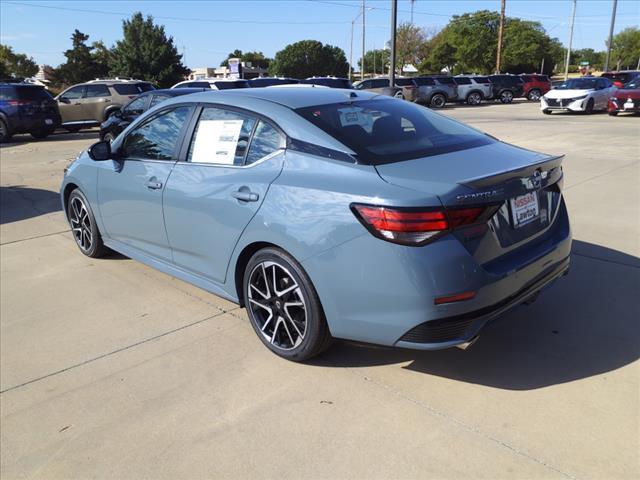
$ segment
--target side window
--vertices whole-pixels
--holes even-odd
[[[92,85],[87,85],[86,96],[87,98],[102,97],[106,97],[111,96],[110,92],[107,86],[102,84],[96,84]]]
[[[124,107],[123,112],[126,115],[139,115],[143,113],[145,104],[148,97],[146,96],[140,96],[132,101]]]
[[[214,107],[206,107],[202,111],[192,139],[188,155],[188,161],[193,162],[226,165],[242,165],[243,163],[250,137],[256,123],[256,119],[243,114]]]
[[[272,153],[280,148],[284,147],[284,140],[281,134],[273,127],[267,123],[260,120],[254,134],[246,159],[245,165],[249,165]]]
[[[78,87],[73,87],[69,89],[61,95],[61,98],[65,98],[70,100],[83,98],[82,97],[84,88],[86,88],[83,86],[76,86]]]
[[[372,88],[384,88],[389,86],[389,80],[385,79],[374,79],[373,82]]]
[[[159,115],[152,118],[128,134],[123,143],[123,153],[125,157],[159,160],[173,160],[176,145],[180,137],[181,130],[189,115],[190,107],[185,106],[163,112]]]
[[[159,103],[160,103],[169,98],[171,98],[169,96],[161,95],[154,95],[152,98],[150,105],[150,108],[153,107]]]
[[[4,101],[14,99],[16,98],[16,93],[14,88],[12,87],[0,87],[0,100]]]

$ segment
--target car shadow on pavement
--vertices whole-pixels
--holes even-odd
[[[371,367],[407,362],[402,368],[414,372],[432,375],[464,382],[511,390],[530,390],[573,381],[597,375],[603,375],[636,361],[640,356],[640,305],[637,300],[640,289],[640,261],[637,257],[586,242],[574,241],[571,272],[542,293],[533,305],[517,307],[486,327],[481,333],[479,340],[465,351],[456,348],[436,351],[418,351],[378,347],[347,342],[339,342],[311,364],[332,367]]]
[[[54,142],[73,140],[82,140],[95,139],[96,142],[99,141],[99,130],[95,128],[76,132],[68,132],[64,130],[58,130],[54,133],[42,139],[36,139],[27,134],[17,134],[12,137],[9,142],[0,144],[0,151],[3,150],[31,143]]]
[[[0,186],[0,224],[5,224],[43,215],[61,210],[60,194],[47,190],[16,185],[17,186]]]

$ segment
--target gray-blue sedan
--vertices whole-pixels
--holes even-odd
[[[571,241],[568,217],[562,194],[562,158],[517,148],[425,108],[404,101],[351,90],[285,87],[196,93],[165,101],[142,115],[111,143],[99,142],[80,155],[66,171],[61,188],[62,203],[80,252],[95,258],[110,248],[246,307],[257,336],[273,353],[301,362],[325,350],[333,337],[420,350],[470,345],[485,324],[512,307],[535,298],[540,290],[568,271]]]

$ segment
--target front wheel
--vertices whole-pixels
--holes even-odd
[[[591,99],[589,99],[585,108],[585,114],[591,115],[594,111],[594,101],[592,97]]]
[[[608,112],[609,116],[617,116],[618,112],[614,110],[615,111],[610,111]]]
[[[252,325],[256,333],[265,346],[278,355],[289,360],[301,362],[321,353],[330,345],[331,338],[317,294],[309,278],[298,262],[285,252],[276,248],[266,248],[257,252],[250,260],[245,270],[243,281],[244,302]]]
[[[503,104],[507,104],[512,102],[514,97],[512,92],[508,90],[507,90],[500,93],[500,100]]]
[[[547,109],[542,110],[542,113],[548,115],[552,114],[551,113],[551,111]]]
[[[476,92],[472,92],[467,96],[466,100],[466,104],[475,106],[480,104],[482,100],[482,97],[480,93]]]
[[[45,138],[53,133],[54,129],[49,128],[47,129],[41,129],[31,132],[30,133],[31,136],[36,139],[41,139]]]
[[[530,101],[539,101],[541,97],[541,91],[537,89],[533,89],[528,93],[527,98]]]
[[[106,253],[107,249],[104,245],[93,214],[90,208],[89,203],[84,195],[78,188],[71,192],[67,205],[67,215],[73,236],[78,246],[83,254],[89,257],[96,258],[102,256]]]
[[[446,102],[446,97],[442,94],[436,94],[431,97],[430,104],[429,104],[431,108],[441,108],[445,106]]]
[[[12,136],[10,132],[7,124],[4,120],[0,118],[0,143],[5,143],[10,141],[11,137]]]

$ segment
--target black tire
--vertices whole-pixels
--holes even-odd
[[[513,92],[509,90],[505,90],[501,92],[499,98],[501,103],[506,104],[512,103],[514,96]]]
[[[429,102],[429,106],[432,108],[443,108],[445,105],[447,100],[445,95],[440,93],[435,93],[431,98]]]
[[[97,258],[102,256],[109,250],[104,245],[93,214],[88,201],[82,192],[77,188],[70,193],[67,205],[67,216],[72,232],[74,239],[80,250],[85,255],[92,258]],[[87,213],[83,215],[82,205]]]
[[[105,121],[108,119],[117,112],[121,111],[120,110],[119,108],[112,108],[112,109],[106,112],[105,117]]]
[[[541,97],[541,91],[538,89],[532,89],[527,95],[527,99],[530,101],[539,101]]]
[[[585,114],[589,115],[593,113],[594,111],[594,101],[592,97],[591,99],[589,99],[585,108]]]
[[[251,323],[259,339],[274,353],[288,360],[299,362],[305,361],[319,354],[330,346],[332,340],[319,299],[311,281],[306,273],[296,260],[284,251],[276,248],[264,248],[254,254],[246,266],[243,279],[244,302]]]
[[[53,133],[55,129],[49,128],[45,128],[30,132],[30,134],[33,138],[37,139],[41,139],[45,138]]]
[[[617,116],[618,112],[619,111],[609,111],[608,114],[610,116]]]
[[[466,100],[466,104],[474,106],[479,105],[482,101],[482,94],[478,92],[471,92],[467,95]]]
[[[547,109],[543,110],[542,109],[542,113],[548,115],[552,114],[551,113],[551,111]]]
[[[12,135],[7,124],[4,120],[5,119],[0,118],[0,143],[6,143],[10,141],[12,136]]]

